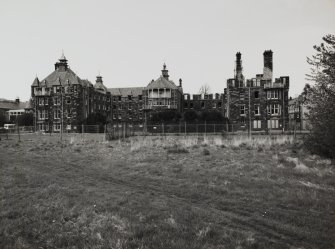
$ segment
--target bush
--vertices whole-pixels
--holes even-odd
[[[196,122],[198,119],[199,118],[197,112],[193,110],[188,110],[190,111],[186,111],[184,114],[184,121],[187,122]]]
[[[203,151],[203,155],[208,156],[206,155],[210,155],[210,151],[208,149],[204,149]]]
[[[159,111],[161,112],[156,112],[152,114],[149,121],[156,124],[165,123],[177,123],[180,121],[181,117],[180,113],[176,111]]]

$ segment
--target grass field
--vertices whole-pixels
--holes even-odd
[[[105,143],[87,139],[83,141],[80,136],[67,136],[65,141],[60,142],[58,136],[23,136],[19,143],[16,137],[0,141],[0,248],[156,248],[335,248],[335,163],[307,153],[289,137],[282,137],[272,140],[267,137],[250,140],[239,137],[231,138],[211,137],[206,138],[188,137],[165,137],[132,138],[128,140]]]

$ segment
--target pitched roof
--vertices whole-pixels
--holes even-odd
[[[98,82],[97,81],[95,85],[94,83],[94,88],[98,90],[103,90],[101,91],[106,92],[107,91],[107,87],[102,84],[104,83]]]
[[[85,86],[89,86],[93,84],[87,80],[83,80],[78,77],[69,67],[67,70],[63,71],[56,70],[54,71],[40,82],[40,85],[43,86],[50,87],[54,85],[67,84],[67,83],[72,84],[79,84]],[[35,79],[32,85],[37,87],[38,78],[35,78]]]
[[[125,88],[108,88],[108,91],[111,92],[112,95],[114,95],[126,97],[130,95],[135,96],[142,95],[142,91],[146,88],[144,87],[127,87]]]
[[[168,80],[162,76],[160,76],[157,80],[150,82],[147,87],[149,89],[153,89],[153,88],[157,89],[159,88],[174,89],[178,89],[178,88],[174,83],[173,81]]]
[[[30,102],[31,101],[21,102],[17,102],[15,101],[2,99],[1,101],[0,99],[0,109],[11,110],[17,110],[22,109],[29,108]]]
[[[33,80],[32,86],[38,86],[40,82],[38,78],[39,77],[35,77],[34,82]]]

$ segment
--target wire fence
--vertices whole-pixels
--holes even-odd
[[[185,135],[214,134],[212,135],[219,134],[223,135],[226,134],[258,134],[262,135],[281,134],[301,134],[308,133],[308,131],[299,129],[291,129],[285,130],[279,127],[271,129],[254,128],[247,125],[233,124],[223,124],[213,123],[215,124],[199,123],[195,124],[191,123],[167,124],[157,124],[153,125],[137,124],[137,125],[126,123],[121,123],[117,124],[108,124],[106,127],[106,140],[120,139],[132,136],[165,135]]]
[[[290,123],[285,130],[280,128],[266,129],[250,127],[248,124],[244,125],[239,124],[217,123],[197,123],[161,124],[135,124],[125,122],[121,123],[102,125],[84,125],[72,126],[70,130],[65,127],[47,127],[44,126],[42,130],[40,126],[12,126],[8,129],[0,128],[0,138],[4,137],[8,139],[9,136],[23,136],[27,134],[60,135],[60,139],[67,134],[82,134],[83,139],[85,134],[101,134],[105,139],[109,140],[120,139],[132,136],[169,135],[182,135],[215,134],[250,134],[248,135],[257,134],[265,135],[278,134],[304,134],[310,132],[298,122]]]

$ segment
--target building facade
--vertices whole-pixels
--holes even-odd
[[[80,78],[69,68],[66,57],[63,55],[55,65],[55,70],[49,75],[41,81],[36,77],[31,87],[31,92],[34,115],[34,120],[37,130],[48,132],[58,132],[62,130],[73,131],[77,131],[82,123],[90,114],[99,113],[106,115],[110,113],[111,94],[103,84],[101,76],[98,76],[94,85],[89,81]]]
[[[273,80],[272,72],[273,68],[273,52],[270,50],[264,52],[264,63],[263,74],[257,74],[255,78],[245,80],[242,70],[241,52],[236,54],[236,66],[234,78],[228,79],[224,97],[225,102],[226,116],[230,121],[232,123],[235,130],[284,130],[288,129],[288,102],[289,80],[289,76],[282,76]]]
[[[299,131],[307,130],[311,127],[310,126],[308,118],[308,109],[306,105],[307,104],[304,104],[303,98],[301,95],[297,97],[289,99],[289,127],[290,130]]]
[[[97,76],[95,84],[76,75],[70,68],[64,55],[55,64],[55,70],[41,81],[36,77],[31,87],[32,102],[35,115],[35,124],[38,130],[59,132],[61,130],[77,131],[79,127],[90,114],[99,113],[107,117],[109,121],[115,125],[126,122],[130,124],[143,125],[151,117],[152,113],[169,110],[181,113],[192,110],[198,112],[206,110],[218,111],[229,120],[233,130],[283,130],[288,129],[288,102],[289,76],[282,76],[273,80],[273,54],[271,50],[264,52],[264,65],[263,74],[257,74],[255,78],[245,80],[242,66],[241,53],[236,53],[236,65],[234,78],[229,79],[223,93],[205,94],[191,94],[183,92],[182,78],[177,85],[171,80],[165,63],[159,77],[149,82],[147,86],[122,88],[107,88],[104,84],[101,76]]]

